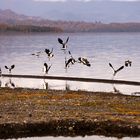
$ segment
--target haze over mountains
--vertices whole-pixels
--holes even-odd
[[[16,13],[8,9],[6,10],[0,10],[0,32],[14,31],[19,32],[140,32],[140,23],[134,23],[136,22],[130,23],[111,23],[107,24],[100,22],[87,22],[81,21],[83,22],[75,21],[55,21],[51,20],[43,19],[39,17],[30,16],[22,15]]]
[[[140,1],[138,0],[137,1],[131,0],[123,0],[119,1],[115,0],[88,0],[62,0],[65,2],[60,2],[60,0],[53,2],[55,0],[51,0],[48,2],[49,0],[0,0],[0,9],[11,9],[11,10],[21,14],[32,16],[38,16],[42,18],[53,20],[57,20],[78,21],[83,21],[90,22],[101,21],[102,23],[121,22],[140,22]]]

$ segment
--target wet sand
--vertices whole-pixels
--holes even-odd
[[[109,93],[101,92],[74,91],[66,91],[46,90],[24,89],[15,89],[1,88],[0,91],[0,138],[14,138],[32,136],[75,136],[79,135],[83,136],[88,135],[100,135],[121,137],[126,136],[140,136],[140,97]]]

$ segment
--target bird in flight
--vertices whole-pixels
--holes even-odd
[[[11,70],[15,68],[15,65],[11,65],[11,67],[5,66],[5,68],[9,70],[9,73],[11,73]]]
[[[113,70],[114,74],[113,72],[113,76],[114,76],[125,67],[123,66],[119,67],[116,71],[110,62],[109,65]]]
[[[132,61],[128,60],[126,62],[125,60],[125,65],[126,67],[130,66],[131,68],[132,64]]]
[[[86,59],[88,58],[80,57],[78,58],[79,62],[80,63],[81,63],[89,67],[91,66],[90,62]]]
[[[53,51],[53,47],[51,51],[49,49],[45,49],[45,53],[48,55],[49,61],[50,59],[50,58],[54,57]]]
[[[68,46],[67,47],[68,40],[69,42],[69,38],[68,36],[65,42],[60,38],[58,38],[58,42],[62,45],[62,50],[66,50]]]
[[[40,56],[42,52],[41,51],[37,51],[39,52],[33,53],[31,55],[39,57]]]
[[[76,61],[72,55],[70,51],[67,53],[69,53],[71,57],[66,61],[65,62],[65,67],[68,68],[71,63],[73,65]]]
[[[46,63],[44,63],[44,73],[47,74],[48,74],[49,71],[52,65],[48,66],[48,64]]]

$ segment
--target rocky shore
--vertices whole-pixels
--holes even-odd
[[[121,137],[126,136],[140,136],[140,97],[109,93],[101,92],[74,91],[64,91],[46,90],[24,89],[15,89],[1,88],[0,91],[0,139],[36,136],[75,136],[79,135],[83,136],[88,135],[100,135]]]

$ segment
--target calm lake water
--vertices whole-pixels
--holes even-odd
[[[10,66],[15,63],[15,69],[11,72],[14,74],[23,74],[40,75],[44,75],[42,69],[45,62],[52,66],[48,74],[48,75],[65,76],[90,77],[88,78],[99,78],[112,79],[113,71],[109,66],[109,62],[117,69],[124,64],[125,60],[132,60],[132,67],[126,67],[115,75],[115,79],[123,80],[136,81],[140,81],[140,33],[67,33],[63,34],[41,34],[31,35],[33,34],[25,35],[0,35],[0,66],[4,74],[9,73],[4,67],[5,65]],[[11,82],[17,87],[35,88],[44,89],[48,88],[51,89],[66,89],[79,90],[102,91],[107,91],[111,92],[114,91],[118,91],[124,94],[130,94],[137,93],[140,95],[140,86],[120,85],[115,85],[100,83],[92,83],[78,82],[66,81],[48,80],[12,78],[11,80],[7,78],[0,77],[2,87],[9,85],[9,87]],[[69,49],[76,60],[79,57],[85,57],[91,62],[91,67],[88,67],[79,63],[77,63],[69,67],[66,72],[65,65],[65,57],[70,58],[70,54],[65,54],[61,49],[61,44],[58,43],[57,38],[59,37],[65,40],[69,35],[70,39],[68,45],[68,51]],[[50,61],[47,56],[44,52],[38,57],[30,55],[39,51],[43,52],[46,48],[53,49],[54,56]]]

